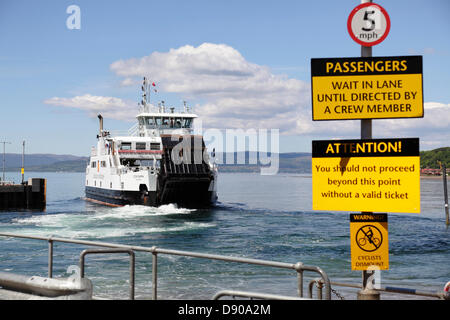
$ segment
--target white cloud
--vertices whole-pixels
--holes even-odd
[[[423,148],[429,149],[446,146],[450,146],[450,104],[447,104],[435,102],[426,102],[424,105],[424,118],[415,118],[376,120],[374,126],[374,132],[379,132],[383,133],[383,137],[399,137],[419,137]]]
[[[138,84],[138,82],[130,78],[126,78],[122,80],[120,84],[122,86],[133,86],[131,85],[137,86]]]
[[[447,108],[450,108],[450,104],[446,104],[437,102],[427,102],[423,104],[425,105],[424,106],[425,112],[432,109],[437,109],[441,108],[441,111],[450,110]]]
[[[376,119],[372,121],[372,138],[420,137],[421,150],[427,150],[446,146],[450,146],[450,104],[434,102],[426,102],[424,105],[424,118]],[[303,122],[300,118],[298,127],[304,126],[303,134],[308,134],[309,130],[315,138],[326,139],[358,139],[360,136],[360,120],[313,122]]]
[[[111,71],[122,78],[120,85],[139,88],[142,77],[146,76],[155,81],[160,92],[175,93],[195,104],[195,111],[203,120],[202,124],[204,128],[256,128],[279,129],[281,134],[306,136],[315,139],[358,139],[360,134],[360,121],[312,121],[311,117],[310,84],[281,74],[274,74],[269,67],[248,62],[236,49],[224,44],[205,43],[197,47],[188,45],[165,52],[154,52],[147,56],[116,61],[110,65]],[[425,117],[416,119],[386,119],[373,121],[373,137],[420,137],[422,146],[429,148],[449,145],[450,137],[450,104],[428,101],[425,105]],[[83,109],[93,116],[100,112],[106,117],[123,120],[133,120],[135,115],[131,110],[136,110],[136,102],[125,101],[119,98],[86,95],[69,98],[60,98],[56,97],[46,100],[47,104]]]
[[[100,113],[105,117],[120,120],[130,121],[135,119],[135,115],[129,111],[134,107],[135,103],[122,100],[122,99],[113,97],[95,96],[86,93],[85,95],[68,98],[55,97],[45,100],[44,103],[56,106],[81,109],[87,111],[90,117],[95,117]]]
[[[205,126],[220,128],[278,128],[283,132],[295,131],[297,126],[296,119],[304,114],[311,114],[309,103],[310,97],[310,91],[309,84],[300,80],[289,78],[284,75],[273,74],[268,67],[250,63],[235,49],[223,44],[205,43],[197,47],[187,45],[164,53],[156,52],[144,57],[117,61],[111,64],[110,69],[117,74],[126,78],[122,84],[134,77],[149,76],[152,80],[157,82],[159,88],[166,92],[178,93],[187,99],[203,101],[195,106],[195,110],[202,118]]]
[[[419,49],[414,49],[412,48],[408,49],[409,54],[414,55],[431,55],[436,54],[436,49],[431,47],[425,47],[427,48]]]

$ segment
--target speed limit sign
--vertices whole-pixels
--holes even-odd
[[[370,47],[378,44],[386,38],[390,29],[390,20],[388,15],[384,8],[377,4],[368,2],[370,3],[364,3],[359,5],[353,9],[348,18],[347,25],[348,31],[353,40],[360,44],[360,45]]]

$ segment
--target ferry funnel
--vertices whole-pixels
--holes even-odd
[[[102,136],[103,128],[103,118],[101,114],[98,114],[99,121],[100,131],[99,136]]]

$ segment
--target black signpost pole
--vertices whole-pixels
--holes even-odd
[[[375,273],[374,269],[369,271],[365,270],[362,273],[362,289],[358,293],[358,300],[380,300],[380,294],[377,290],[373,290],[371,286],[367,286],[373,281],[373,278]],[[372,139],[372,119],[361,119],[361,139]],[[372,57],[372,47],[361,46],[361,57]],[[361,3],[373,2],[370,0],[361,0]],[[367,214],[372,214],[372,212],[361,212]]]
[[[361,122],[361,139],[372,139],[372,119],[362,119]],[[372,47],[369,47],[361,46],[361,57],[372,57]]]

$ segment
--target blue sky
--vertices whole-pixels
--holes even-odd
[[[1,96],[0,139],[12,142],[6,152],[21,152],[21,140],[27,140],[27,152],[88,155],[97,133],[96,110],[105,110],[105,127],[122,130],[133,126],[130,120],[138,110],[136,105],[140,98],[137,83],[141,73],[150,72],[157,77],[152,79],[158,84],[159,98],[177,106],[185,99],[205,116],[204,126],[239,128],[244,120],[253,127],[280,128],[280,152],[311,152],[311,139],[359,138],[359,121],[345,121],[318,123],[310,120],[310,58],[360,56],[360,46],[351,39],[346,28],[347,16],[360,1],[210,1],[31,1],[0,1],[0,92]],[[425,119],[374,120],[373,137],[420,137],[422,150],[450,145],[450,18],[450,1],[391,0],[376,2],[385,8],[391,19],[391,29],[387,39],[373,49],[373,56],[423,55]],[[81,9],[81,30],[70,30],[66,27],[67,7],[74,4]],[[222,83],[224,71],[240,76],[238,81]],[[156,70],[160,63],[171,66],[170,71]],[[198,76],[198,71],[211,70],[207,78]],[[178,60],[187,55],[193,59],[187,62]],[[116,112],[108,115],[108,107]]]

